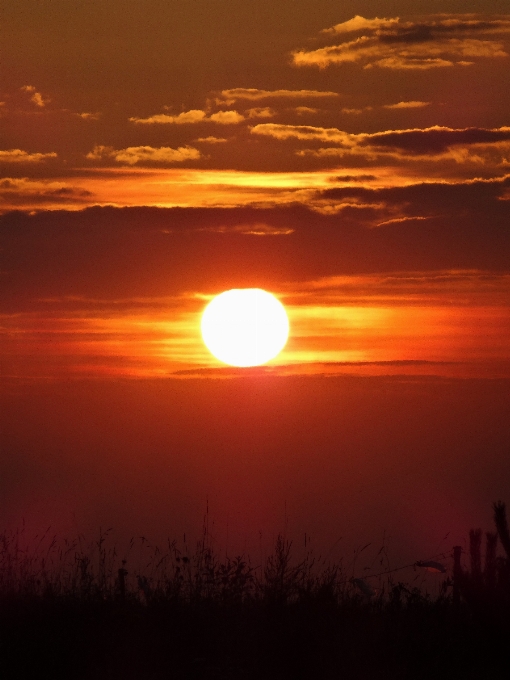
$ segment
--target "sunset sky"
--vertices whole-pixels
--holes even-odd
[[[422,559],[461,540],[473,524],[490,523],[490,502],[510,499],[510,9],[507,0],[277,0],[9,0],[1,10],[0,159],[2,438],[0,525],[14,527],[24,518],[34,531],[51,524],[58,532],[91,531],[100,525],[114,526],[121,536],[140,532],[156,538],[198,528],[207,502],[220,545],[235,551],[271,538],[287,524],[290,534],[316,536],[317,548],[327,553],[341,536],[350,547],[388,537],[397,556]],[[225,289],[259,287],[274,293],[287,309],[291,332],[286,348],[264,368],[230,369],[207,352],[200,335],[200,316],[208,300]]]

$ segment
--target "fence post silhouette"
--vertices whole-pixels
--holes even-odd
[[[118,576],[119,592],[120,600],[123,601],[125,600],[126,591],[126,587],[125,578],[128,573],[124,567],[118,568]]]
[[[454,546],[453,551],[454,562],[453,573],[453,602],[454,606],[458,606],[460,602],[460,583],[462,576],[461,562],[462,546]]]

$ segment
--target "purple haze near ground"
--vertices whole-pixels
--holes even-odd
[[[425,559],[465,541],[471,526],[492,529],[491,502],[510,499],[510,425],[509,380],[449,380],[430,377],[377,378],[252,376],[240,379],[79,381],[40,383],[8,386],[2,399],[1,527],[19,527],[25,518],[27,537],[52,526],[51,533],[69,537],[80,532],[93,541],[101,528],[114,527],[113,539],[123,545],[132,536],[146,536],[154,543],[165,544],[166,538],[199,537],[207,502],[209,507],[209,527],[216,549],[233,555],[246,550],[255,562],[270,550],[277,533],[285,530],[300,554],[303,550],[305,531],[316,554],[350,560],[354,550],[371,541],[374,550],[385,544],[392,566]]]

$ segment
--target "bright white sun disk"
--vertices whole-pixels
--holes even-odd
[[[201,328],[203,339],[210,352],[218,359],[224,363],[235,366],[244,367],[261,365],[276,357],[286,344],[289,331],[288,317],[282,304],[271,294],[261,289],[253,288],[249,289],[233,289],[219,294],[206,307],[202,317]]]

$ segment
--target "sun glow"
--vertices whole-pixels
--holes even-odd
[[[222,362],[234,366],[244,367],[261,365],[276,357],[286,344],[289,331],[288,317],[282,304],[271,294],[261,289],[235,289],[224,292],[214,298],[207,306],[202,317],[201,328],[203,340],[211,353]]]

